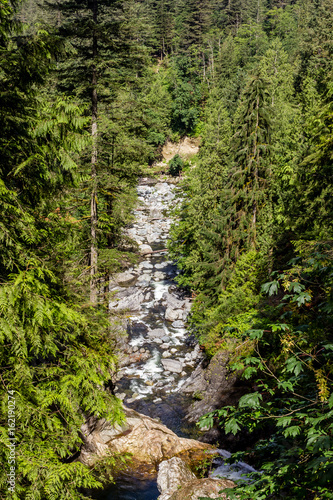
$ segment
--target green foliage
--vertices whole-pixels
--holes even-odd
[[[84,294],[74,295],[74,286],[68,270],[77,254],[78,235],[83,223],[70,212],[68,191],[77,189],[84,178],[79,171],[79,159],[88,143],[85,133],[86,119],[83,115],[84,109],[71,99],[42,92],[42,85],[46,83],[56,55],[60,56],[59,45],[44,31],[20,38],[16,36],[19,25],[9,22],[1,42],[0,78],[3,91],[0,97],[0,109],[3,126],[0,139],[3,152],[0,163],[1,258],[0,263],[0,354],[1,394],[0,453],[3,466],[0,476],[1,498],[82,498],[79,488],[95,488],[101,484],[90,469],[75,460],[84,440],[80,430],[87,416],[104,417],[113,422],[123,422],[121,404],[107,388],[115,367],[114,338],[106,310],[89,310],[83,306]],[[8,430],[8,393],[15,402],[16,482],[14,495],[8,488],[8,455],[11,442]]]
[[[228,493],[229,498],[282,498],[286,494],[295,498],[303,498],[311,491],[311,498],[332,498],[333,444],[331,438],[331,430],[333,423],[332,381],[330,375],[333,352],[332,338],[332,248],[331,244],[302,246],[303,256],[293,260],[288,268],[273,282],[265,284],[263,288],[271,297],[278,292],[279,298],[269,316],[270,323],[265,319],[257,320],[257,330],[248,331],[249,341],[254,342],[253,352],[239,359],[234,368],[244,370],[243,377],[254,380],[257,390],[243,396],[239,401],[237,408],[226,407],[203,418],[200,425],[213,425],[213,420],[217,415],[227,432],[235,434],[244,428],[251,432],[269,433],[269,437],[259,440],[250,454],[262,472],[254,475],[252,484],[241,484],[232,492]],[[279,283],[278,287],[272,288],[272,283]],[[320,297],[320,301],[314,301],[312,297]]]
[[[182,171],[184,166],[184,162],[181,157],[177,154],[170,160],[168,167],[168,171],[170,175],[175,176],[179,176]]]

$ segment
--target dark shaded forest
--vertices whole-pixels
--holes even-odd
[[[86,498],[81,489],[101,487],[105,470],[116,463],[116,456],[92,470],[74,460],[82,444],[80,428],[88,414],[120,423],[124,418],[120,401],[113,394],[111,381],[117,362],[115,348],[116,324],[110,320],[108,309],[108,278],[138,259],[135,244],[124,236],[123,228],[131,223],[138,177],[159,173],[162,147],[168,141],[177,142],[186,136],[201,138],[200,152],[191,163],[173,160],[168,175],[180,176],[184,200],[177,210],[169,250],[181,271],[178,280],[195,298],[189,324],[209,358],[222,348],[230,353],[230,368],[248,381],[250,390],[235,407],[224,407],[202,418],[201,426],[220,425],[228,435],[246,431],[259,437],[253,446],[238,455],[261,471],[228,493],[230,499],[333,499],[333,289],[333,4],[331,0],[57,0],[32,1],[0,0],[0,242],[0,305],[1,463],[9,465],[0,472],[0,498],[44,500]],[[15,492],[10,487],[8,396],[15,397],[15,443],[16,449]]]

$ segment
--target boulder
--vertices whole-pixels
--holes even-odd
[[[220,495],[218,492],[226,488],[232,488],[236,485],[232,481],[225,479],[218,479],[208,478],[198,479],[190,469],[185,461],[177,457],[174,457],[166,461],[160,462],[157,480],[158,489],[161,494],[157,500],[197,500],[201,497],[226,499],[226,495]]]
[[[152,253],[152,249],[150,245],[143,244],[139,246],[139,251],[141,255],[147,255]]]
[[[94,465],[99,457],[106,456],[110,454],[132,454],[135,465],[140,464],[150,465],[152,469],[156,471],[157,465],[161,462],[182,453],[191,461],[195,455],[202,456],[206,450],[211,448],[211,446],[192,439],[180,438],[167,427],[153,419],[128,408],[123,407],[126,419],[123,425],[113,425],[104,419],[89,418],[81,428],[84,441],[81,451],[80,460],[83,464],[90,466]]]
[[[202,415],[227,405],[234,405],[239,399],[244,394],[248,391],[246,384],[243,385],[239,383],[237,373],[230,374],[228,366],[229,354],[227,351],[219,351],[211,360],[207,368],[204,368],[204,361],[198,365],[189,378],[181,388],[182,392],[202,395],[201,399],[193,403],[189,409],[186,418],[191,422],[197,422]]]
[[[147,236],[147,239],[148,243],[158,242],[160,237],[160,234],[159,234],[155,232]]]
[[[172,359],[163,359],[161,362],[163,366],[164,370],[169,371],[175,373],[181,373],[183,369],[183,365],[180,361]]]
[[[164,329],[162,328],[156,328],[158,329],[149,330],[148,333],[149,337],[154,338],[162,338],[164,337],[166,333]]]
[[[165,278],[165,274],[162,272],[159,271],[154,273],[154,280],[159,281],[164,280]]]
[[[122,273],[116,274],[114,277],[115,282],[120,285],[124,285],[129,283],[134,280],[136,276],[133,274],[129,272],[124,272]]]
[[[171,326],[174,328],[183,328],[185,327],[185,323],[181,320],[177,320],[173,322]]]
[[[170,192],[170,188],[168,184],[167,183],[163,183],[157,182],[159,183],[155,184],[155,188],[159,193],[160,194],[165,194]]]
[[[192,480],[196,480],[196,477],[184,460],[177,457],[174,457],[166,461],[161,462],[159,466],[159,470],[157,478],[157,486],[160,493],[162,493],[162,496],[169,495],[176,491],[179,486]]]
[[[109,306],[109,310],[124,310],[128,309],[132,311],[139,310],[142,303],[145,299],[145,293],[142,291],[134,287],[132,287],[123,291],[117,292],[112,301],[110,301]]]
[[[183,320],[184,311],[181,309],[174,309],[171,307],[167,307],[165,314],[165,319],[168,321],[173,322],[177,320]]]
[[[149,261],[145,261],[141,263],[139,267],[141,267],[145,269],[153,269],[154,266]]]
[[[227,479],[201,478],[203,479],[195,479],[184,484],[170,495],[164,494],[158,497],[158,500],[199,500],[200,498],[223,499],[228,499],[225,493],[218,493],[223,489],[235,487],[235,483]]]
[[[162,297],[165,301],[168,308],[177,309],[183,309],[186,303],[186,301],[177,299],[175,296],[169,293],[164,293]]]
[[[140,275],[137,280],[137,283],[140,283],[144,282],[149,283],[151,280],[151,276],[152,275],[148,274],[143,273],[145,274]]]

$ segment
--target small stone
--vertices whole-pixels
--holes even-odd
[[[147,351],[143,348],[140,348],[139,352],[141,353],[145,353]]]
[[[171,352],[167,351],[166,351],[162,353],[162,357],[164,358],[168,358],[172,356]]]
[[[123,400],[125,399],[126,395],[126,393],[116,393],[115,396],[120,399]]]
[[[177,320],[173,322],[171,326],[174,328],[184,328],[185,326],[184,322],[181,320]]]
[[[153,276],[155,281],[161,281],[165,279],[165,274],[161,272],[155,272]]]
[[[150,245],[142,244],[139,249],[141,255],[145,255],[150,254],[152,253],[152,249]]]
[[[154,266],[148,261],[145,261],[141,263],[140,266],[141,266],[145,269],[153,269]]]

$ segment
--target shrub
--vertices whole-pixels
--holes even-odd
[[[177,176],[182,171],[184,164],[184,162],[181,157],[177,154],[171,159],[171,160],[169,163],[169,174],[173,176]]]

